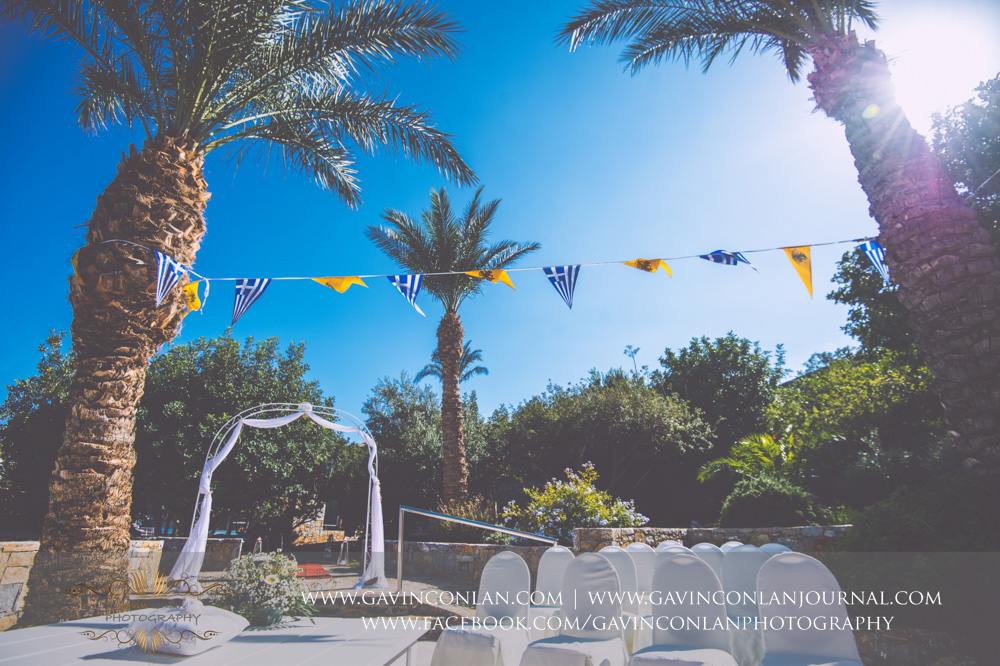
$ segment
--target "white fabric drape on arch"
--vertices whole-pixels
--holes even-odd
[[[388,586],[384,571],[384,532],[381,505],[381,495],[375,464],[377,455],[376,444],[370,435],[362,428],[334,423],[313,412],[311,405],[301,405],[298,410],[283,416],[267,419],[242,418],[237,423],[224,444],[215,455],[207,459],[203,468],[199,483],[200,508],[197,512],[190,534],[170,574],[174,580],[187,579],[194,588],[202,567],[207,544],[212,503],[211,482],[213,473],[232,451],[245,426],[266,429],[282,427],[305,415],[318,425],[331,430],[359,435],[370,450],[367,465],[370,479],[369,542],[365,547],[372,553],[356,587],[366,586],[383,588]]]

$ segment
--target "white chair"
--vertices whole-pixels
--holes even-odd
[[[701,543],[692,545],[691,552],[711,566],[713,570],[721,582],[723,575],[722,568],[722,564],[724,560],[724,554],[720,548],[714,544],[708,543]]]
[[[627,656],[621,621],[620,584],[615,568],[607,558],[596,553],[582,553],[566,569],[562,591],[562,605],[559,613],[562,623],[559,635],[532,642],[522,656],[520,666],[626,666]]]
[[[656,560],[656,553],[652,547],[644,543],[637,542],[628,545],[625,549],[627,553],[631,556],[636,568],[638,591],[646,593],[651,592],[652,578]]]
[[[734,541],[730,541],[723,544],[720,548],[723,553],[728,553],[729,551],[741,546],[744,545],[742,542]]]
[[[618,546],[606,546],[597,552],[612,563],[618,575],[622,592],[622,615],[627,627],[624,633],[627,648],[630,653],[635,649],[636,629],[642,616],[647,615],[650,611],[647,595],[640,601],[636,566],[630,553]]]
[[[758,576],[757,587],[763,599],[789,592],[796,595],[807,592],[819,595],[819,601],[828,600],[833,603],[803,604],[790,613],[787,606],[763,603],[759,609],[764,626],[763,631],[765,654],[760,666],[860,666],[861,662],[853,632],[849,627],[846,606],[838,601],[841,588],[832,573],[819,561],[802,553],[786,552],[771,557],[761,568]],[[796,616],[796,626],[790,626],[783,618],[788,615]],[[817,629],[813,622],[821,619],[824,625]],[[835,623],[846,629],[832,628]]]
[[[732,621],[730,625],[731,652],[739,666],[757,666],[764,654],[763,637],[757,622],[758,608],[756,598],[758,573],[764,563],[768,561],[769,556],[753,545],[743,545],[726,552],[722,566],[723,575],[722,579],[723,589],[726,593],[727,614]]]
[[[530,573],[524,560],[515,553],[507,551],[494,555],[487,563],[482,573],[477,599],[486,603],[477,603],[476,618],[487,627],[477,628],[449,628],[443,631],[437,641],[431,662],[431,666],[466,666],[473,664],[488,666],[516,666],[528,644],[528,635],[524,626],[528,618],[528,596],[530,592]]]
[[[694,554],[691,549],[689,549],[683,546],[671,546],[656,552],[656,557],[654,565],[654,571],[663,562],[678,554]]]
[[[535,590],[532,599],[533,603],[529,608],[529,636],[533,640],[556,635],[558,623],[548,619],[558,614],[565,571],[575,556],[569,548],[559,545],[548,548],[542,555],[539,562]]]
[[[782,552],[791,552],[790,548],[782,544],[773,542],[771,543],[767,543],[760,546],[760,550],[766,553],[770,556],[772,556]]]
[[[721,604],[706,604],[699,601],[698,594],[710,599],[722,590],[721,583],[709,565],[696,556],[689,554],[678,554],[661,562],[654,573],[653,588],[664,600],[668,593],[673,595],[677,603],[659,603],[653,607],[653,645],[636,652],[631,656],[630,666],[737,666],[729,650],[729,638],[726,622],[725,607]]]
[[[668,547],[675,546],[680,546],[684,545],[679,541],[675,540],[665,540],[657,545],[655,549],[657,552]]]

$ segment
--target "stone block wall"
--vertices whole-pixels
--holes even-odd
[[[202,568],[203,571],[224,571],[232,561],[239,557],[242,551],[243,538],[211,538],[207,541],[205,557]],[[186,541],[184,537],[170,537],[157,540],[163,544],[159,572],[164,575],[168,575],[179,555]]]
[[[681,541],[687,546],[703,542],[713,543],[720,546],[727,541],[736,541],[759,546],[770,542],[783,544],[795,551],[813,555],[828,550],[851,529],[850,525],[831,526],[778,527],[770,528],[606,528],[578,528],[573,530],[574,550],[578,552],[595,552],[608,545],[626,546],[635,542],[643,542],[654,547],[662,541],[671,539]]]
[[[0,631],[4,631],[14,625],[23,606],[27,590],[28,575],[36,553],[40,546],[39,541],[25,541],[23,542],[0,542]]]
[[[341,530],[328,530],[324,529],[326,505],[322,504],[316,515],[294,528],[294,535],[293,546],[324,545],[331,541],[338,541],[344,539],[345,533]]]

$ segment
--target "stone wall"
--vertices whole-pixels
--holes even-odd
[[[294,535],[293,546],[324,545],[332,541],[339,541],[344,539],[345,533],[341,530],[328,530],[324,529],[326,505],[322,504],[315,516],[294,527]]]
[[[573,530],[574,551],[579,552],[595,552],[608,545],[626,546],[635,542],[642,542],[654,547],[660,542],[670,539],[681,541],[687,546],[703,542],[713,543],[720,546],[727,541],[739,541],[746,544],[760,545],[771,542],[783,544],[795,551],[813,555],[828,550],[851,529],[850,525],[832,526],[779,527],[771,528],[604,528],[578,528]]]
[[[536,575],[539,559],[548,546],[510,546],[482,544],[421,542],[404,541],[403,562],[403,580],[418,578],[439,578],[470,583],[477,583],[486,564],[493,555],[505,551],[515,552],[526,561],[533,581]],[[386,558],[385,569],[387,578],[395,578],[397,569],[397,541],[385,541]]]
[[[0,632],[14,625],[23,607],[30,570],[40,546],[38,541],[0,542]],[[148,576],[154,573],[168,575],[186,539],[182,538],[168,538],[148,540],[133,540],[128,553],[130,571],[146,570]],[[203,567],[205,571],[221,571],[228,567],[229,563],[241,554],[242,538],[226,539],[209,539]]]

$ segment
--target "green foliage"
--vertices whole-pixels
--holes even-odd
[[[707,459],[712,430],[680,399],[657,392],[647,384],[644,377],[616,370],[604,374],[592,370],[589,379],[567,387],[550,385],[545,393],[527,400],[512,410],[504,408],[495,412],[489,423],[491,443],[520,487],[540,485],[569,465],[577,467],[590,460],[604,472],[602,487],[616,495],[633,497],[639,506],[657,521],[690,521],[705,492],[694,483],[694,470]]]
[[[804,489],[785,479],[776,478],[768,475],[745,478],[738,483],[724,502],[719,518],[720,527],[783,527],[821,524],[824,520],[824,515],[814,497]]]
[[[887,284],[859,247],[844,254],[839,262],[833,279],[840,287],[827,295],[828,299],[848,306],[848,321],[841,329],[860,343],[859,355],[871,360],[888,351],[904,355],[909,363],[922,364],[922,356],[915,347],[913,334],[906,320],[906,311],[897,298],[895,286]]]
[[[186,525],[197,493],[197,484],[207,449],[219,427],[239,411],[261,403],[286,402],[333,406],[333,399],[324,397],[316,382],[305,381],[304,344],[292,344],[279,354],[277,337],[257,343],[250,337],[242,345],[227,334],[222,337],[175,346],[151,361],[136,429],[136,459],[133,512],[151,515],[157,525],[177,519]],[[315,513],[320,503],[328,498],[335,463],[362,485],[365,476],[362,447],[349,447],[342,436],[301,419],[279,429],[245,429],[236,448],[213,475],[213,526],[225,525],[227,520],[247,522],[247,540],[266,537],[273,543],[289,538],[294,523]]]
[[[858,512],[852,517],[853,529],[844,538],[839,549],[852,552],[937,552],[1000,551],[1000,515],[995,508],[1000,505],[1000,489],[995,479],[975,477],[967,473],[953,473],[926,477],[913,484],[896,489],[889,497]]]
[[[633,501],[625,501],[613,498],[611,494],[597,489],[595,485],[598,477],[595,466],[587,461],[577,473],[568,467],[565,471],[567,481],[552,479],[542,488],[526,488],[527,501],[522,507],[513,501],[504,508],[503,517],[506,523],[519,530],[558,538],[564,545],[572,545],[572,529],[582,527],[638,527],[647,523],[649,519],[637,512]]]
[[[768,434],[757,434],[743,438],[732,447],[728,456],[714,460],[701,467],[698,472],[698,480],[704,482],[724,470],[746,477],[768,476],[787,479],[797,476],[797,467],[801,443],[790,434],[785,440],[777,440]]]
[[[429,529],[429,540],[442,542],[508,544],[514,539],[510,535],[470,526],[433,519],[425,519]],[[479,496],[474,496],[465,499],[439,503],[435,511],[447,515],[472,520],[493,525],[502,525],[502,516],[497,504]]]
[[[213,0],[197,3],[134,0],[129,2],[5,2],[0,8],[0,19],[19,23],[35,34],[73,41],[79,48],[80,70],[75,91],[79,124],[88,131],[100,131],[109,125],[141,123],[147,136],[191,137],[203,154],[225,145],[228,157],[238,162],[251,150],[275,150],[288,167],[313,176],[322,187],[333,189],[352,207],[360,202],[351,144],[367,154],[386,148],[428,162],[462,185],[476,180],[447,135],[432,126],[428,113],[414,106],[397,105],[388,95],[357,90],[365,83],[378,83],[374,73],[405,58],[456,57],[460,48],[453,37],[458,25],[431,7],[400,2],[372,2],[329,5],[317,1],[280,2]]]
[[[490,374],[486,366],[474,366],[475,363],[482,362],[482,351],[478,349],[472,350],[470,341],[466,341],[463,345],[461,357],[459,363],[459,381],[463,382],[475,376],[484,376]],[[414,378],[414,382],[418,382],[427,377],[435,377],[440,381],[444,380],[439,351],[436,348],[431,357],[431,362],[418,372]]]
[[[652,383],[662,392],[675,394],[702,413],[715,432],[717,445],[726,449],[746,436],[764,431],[766,424],[765,418],[767,407],[773,400],[778,382],[783,375],[784,352],[781,344],[777,348],[773,365],[770,353],[762,350],[757,343],[730,333],[713,341],[705,337],[692,339],[687,347],[676,352],[667,348],[660,362],[663,369],[653,372]]]
[[[0,529],[36,538],[48,506],[48,482],[53,470],[56,453],[61,442],[68,408],[68,395],[72,374],[72,353],[63,352],[65,334],[52,331],[40,349],[41,355],[36,374],[7,386],[7,394],[0,408]]]
[[[224,599],[239,614],[250,620],[252,626],[265,626],[273,623],[273,617],[285,614],[293,616],[307,616],[313,614],[313,607],[301,598],[305,587],[296,579],[297,563],[293,557],[279,552],[264,553],[243,555],[232,562],[225,573],[226,585],[230,592]]]
[[[977,86],[977,97],[949,110],[945,115],[935,114],[932,120],[933,147],[949,174],[955,180],[960,196],[973,195],[971,201],[980,222],[991,234],[994,245],[1000,246],[1000,176],[995,172],[1000,171],[1000,75]]]

